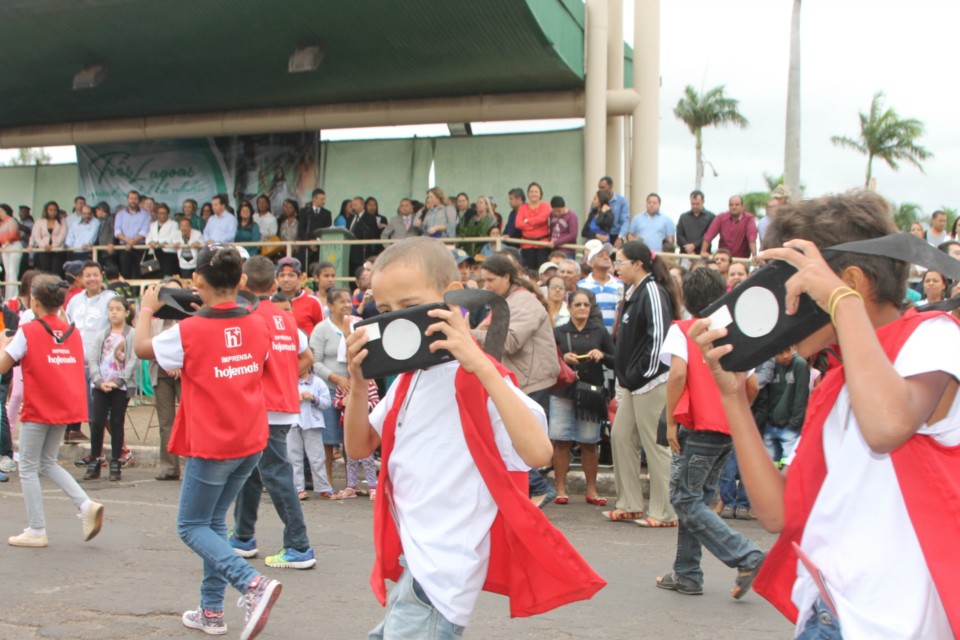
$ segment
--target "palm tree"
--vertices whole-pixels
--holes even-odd
[[[785,177],[785,184],[793,198],[799,199],[800,189],[800,161],[801,157],[800,148],[801,119],[800,106],[800,16],[801,0],[794,0],[792,13],[790,39],[790,57],[788,73],[788,84],[786,122],[784,171]]]
[[[892,204],[892,210],[894,221],[898,229],[905,232],[909,232],[912,224],[920,220],[922,216],[921,208],[918,204],[905,202],[898,206]]]
[[[899,161],[907,161],[923,172],[923,168],[919,161],[931,158],[933,154],[915,142],[924,134],[924,124],[919,120],[911,118],[903,119],[891,108],[883,109],[883,91],[878,91],[873,97],[869,114],[860,113],[860,133],[857,140],[846,136],[834,136],[830,139],[835,145],[855,149],[868,157],[865,186],[869,188],[872,177],[872,164],[875,157],[886,162],[891,169],[899,171]]]
[[[702,157],[702,128],[731,124],[744,129],[750,123],[738,110],[739,101],[725,96],[725,86],[715,87],[700,95],[692,85],[688,85],[674,110],[675,116],[686,124],[696,140],[696,190],[701,188],[704,167]]]

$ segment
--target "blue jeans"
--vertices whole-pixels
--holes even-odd
[[[537,469],[531,469],[528,473],[528,484],[529,496],[537,496],[546,495],[550,492],[551,488],[546,479],[541,475]],[[549,402],[550,394],[549,389],[544,389],[528,394],[528,396],[543,407],[545,414],[549,417]]]
[[[755,543],[733,530],[709,507],[715,494],[721,470],[732,451],[731,436],[715,432],[689,430],[680,428],[681,454],[672,456],[670,490],[671,503],[677,512],[679,522],[677,548],[673,571],[676,576],[702,585],[704,575],[701,568],[702,546],[728,566],[743,571],[753,569],[762,558],[762,553]]]
[[[803,628],[800,633],[796,636],[796,640],[842,640],[842,636],[839,622],[833,615],[821,597],[817,601],[813,607],[813,613],[806,621]]]
[[[431,603],[425,592],[409,571],[405,569],[397,583],[388,595],[386,613],[382,622],[368,634],[368,640],[407,640],[414,637],[420,640],[456,640],[462,637],[465,628],[452,623],[445,619]]]
[[[267,445],[260,458],[257,467],[250,474],[238,495],[235,510],[235,534],[242,539],[248,539],[254,536],[262,490],[266,487],[279,517],[284,524],[283,548],[305,551],[309,548],[306,526],[297,492],[293,480],[293,468],[287,457],[287,435],[290,425],[270,425]]]
[[[734,508],[743,508],[749,510],[750,506],[744,483],[738,482],[739,472],[735,452],[732,448],[730,454],[725,463],[719,479],[720,494],[723,505]]]
[[[212,460],[197,458],[187,458],[183,476],[177,523],[179,536],[190,549],[203,559],[203,576],[200,607],[212,611],[222,611],[226,582],[242,593],[246,592],[251,584],[260,574],[244,559],[238,556],[227,540],[226,514],[247,478],[256,466],[261,454],[254,454],[243,458],[224,460]]]
[[[799,431],[785,427],[779,427],[775,425],[768,424],[763,432],[763,436],[764,442],[774,462],[779,463],[789,458],[792,454],[799,438]]]

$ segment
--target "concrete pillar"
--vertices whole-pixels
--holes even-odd
[[[607,52],[607,88],[613,90],[622,89],[624,85],[623,0],[607,0],[609,15],[609,28]],[[613,178],[617,192],[624,193],[623,178],[623,116],[607,117],[606,130],[606,169],[605,173]]]
[[[596,191],[597,180],[605,174],[606,152],[606,124],[608,13],[608,0],[586,0],[586,24],[587,30],[585,46],[586,98],[585,110],[584,153],[584,195],[586,202],[581,203],[584,212],[588,212],[592,193]]]
[[[630,201],[633,211],[642,211],[646,194],[657,190],[658,179],[660,65],[660,0],[635,0],[635,6],[633,83],[640,96],[640,102],[633,114],[631,185]]]

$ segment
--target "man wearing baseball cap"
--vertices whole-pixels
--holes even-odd
[[[286,257],[279,260],[277,266],[277,288],[292,300],[292,312],[299,328],[310,337],[315,326],[324,320],[322,302],[303,287],[305,278],[300,260],[293,257]]]
[[[614,247],[607,242],[599,246],[594,246],[587,255],[586,261],[592,269],[590,275],[578,282],[578,287],[591,291],[596,296],[596,303],[602,314],[605,328],[612,334],[618,305],[623,298],[624,290],[623,283],[612,274],[613,263],[611,257],[614,253]]]

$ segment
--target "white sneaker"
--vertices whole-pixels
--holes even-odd
[[[88,541],[95,537],[100,531],[102,526],[104,509],[103,505],[91,500],[88,509],[80,515],[82,522],[84,541]]]
[[[8,456],[2,456],[0,459],[0,472],[7,473],[13,473],[16,469],[16,464],[12,458]]]
[[[16,536],[10,536],[7,543],[12,546],[40,548],[48,546],[48,539],[46,533],[36,534],[32,533],[28,527],[20,534]]]

